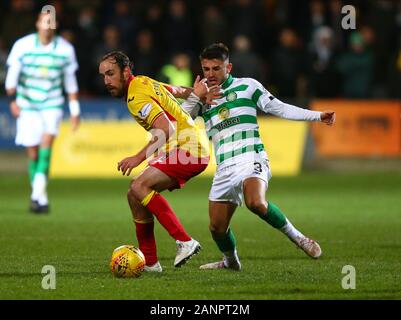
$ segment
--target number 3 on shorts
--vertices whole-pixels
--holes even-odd
[[[261,163],[258,162],[254,162],[254,172],[258,174],[262,173],[262,167]]]

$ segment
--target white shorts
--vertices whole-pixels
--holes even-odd
[[[246,162],[233,165],[220,170],[217,169],[209,195],[209,200],[220,202],[227,201],[241,206],[243,202],[243,182],[248,178],[255,177],[261,179],[266,183],[266,187],[268,186],[268,182],[271,177],[271,175],[268,158],[262,157],[257,157],[251,162]]]
[[[63,109],[49,109],[51,110],[35,111],[27,111],[21,110],[20,116],[17,119],[16,132],[17,130],[15,141],[16,145],[20,145],[26,147],[28,147],[40,145],[42,138],[43,134],[48,134],[56,136],[59,131],[59,126],[61,122],[63,115]]]

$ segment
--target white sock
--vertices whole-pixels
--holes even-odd
[[[33,190],[32,189],[31,199],[38,202],[41,205],[47,205],[48,201],[46,189],[47,185],[47,178],[45,174],[41,173],[36,173],[32,184]]]
[[[302,237],[304,237],[304,235],[293,226],[290,221],[286,218],[286,224],[280,229],[290,240],[295,241],[299,238]]]

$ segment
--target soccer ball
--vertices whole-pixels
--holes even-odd
[[[127,278],[128,277],[139,277],[144,269],[145,265],[145,258],[143,254],[140,249],[132,245],[123,245],[113,250],[112,257],[110,263],[110,269],[114,276]]]

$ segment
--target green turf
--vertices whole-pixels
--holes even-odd
[[[127,178],[108,180],[53,180],[50,185],[51,215],[37,216],[27,213],[28,199],[28,177],[22,176],[0,175],[0,299],[384,299],[401,299],[401,173],[355,175],[332,173],[309,173],[293,178],[274,177],[270,182],[269,198],[280,207],[300,230],[319,241],[325,254],[318,260],[310,259],[281,234],[243,208],[237,211],[232,224],[237,240],[243,270],[239,272],[224,270],[205,271],[197,269],[201,264],[222,258],[208,232],[207,196],[211,181],[207,179],[194,179],[182,190],[169,193],[167,197],[191,235],[202,243],[204,249],[186,265],[178,270],[172,266],[175,255],[175,243],[157,223],[156,232],[160,260],[165,272],[158,274],[143,274],[139,279],[118,279],[113,277],[108,268],[109,259],[113,249],[121,244],[136,243],[133,224],[126,201]],[[56,290],[41,289],[43,265],[53,265],[56,269]],[[356,290],[344,290],[340,285],[344,276],[341,272],[344,265],[353,265],[356,270]]]

